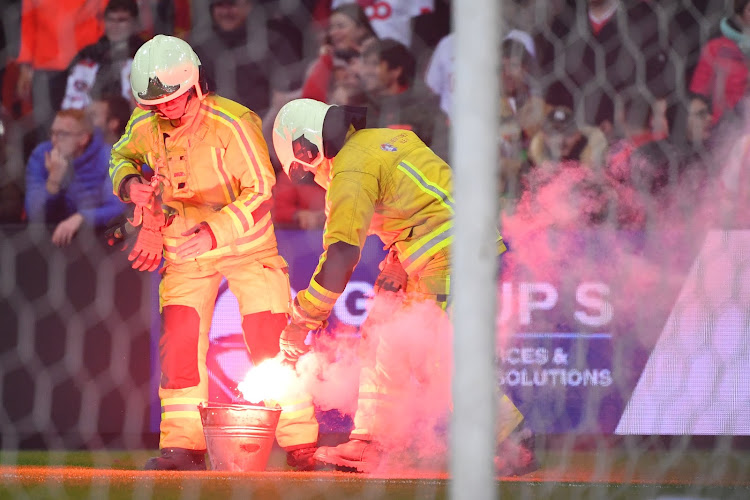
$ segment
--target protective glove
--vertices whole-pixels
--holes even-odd
[[[374,292],[379,293],[384,291],[397,292],[405,288],[408,276],[395,253],[391,251],[383,262],[381,271],[378,276],[374,285]]]
[[[163,237],[161,231],[166,223],[166,219],[159,203],[152,203],[152,209],[146,208],[142,209],[140,215],[138,212],[140,207],[136,207],[134,218],[136,221],[142,217],[142,224],[136,241],[133,249],[128,256],[128,260],[134,261],[131,267],[140,271],[152,271],[156,270],[161,262],[163,250]]]
[[[104,235],[106,241],[108,245],[123,251],[132,246],[135,241],[137,232],[135,227],[130,223],[127,214],[121,214],[110,220],[107,224]]]
[[[298,358],[309,350],[309,346],[305,344],[305,340],[309,332],[308,328],[292,322],[282,331],[279,342],[280,349],[285,359],[291,362],[296,362]]]

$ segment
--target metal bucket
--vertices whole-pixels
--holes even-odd
[[[274,440],[276,429],[282,409],[245,404],[202,403],[199,407],[208,453],[213,470],[228,471],[261,471],[265,470]]]

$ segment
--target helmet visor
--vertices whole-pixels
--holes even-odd
[[[298,162],[308,166],[308,167],[313,168],[318,164],[321,154],[318,147],[303,135],[291,142],[294,156]]]
[[[138,97],[146,103],[150,101],[163,100],[163,98],[167,97],[176,93],[180,90],[181,84],[171,85],[167,85],[161,82],[158,76],[149,77],[148,85],[146,89],[137,93]]]

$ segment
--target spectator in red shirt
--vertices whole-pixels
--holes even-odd
[[[319,57],[311,67],[302,88],[301,97],[314,99],[324,102],[328,102],[329,93],[332,87],[332,77],[334,70],[334,59],[340,59],[348,61],[351,57],[359,55],[364,44],[369,40],[377,38],[366,15],[360,6],[356,4],[347,4],[334,9],[331,13],[327,35]]]
[[[95,43],[103,34],[103,14],[108,0],[22,0],[20,52],[17,60],[20,65],[20,72],[16,88],[18,96],[23,100],[31,94],[38,142],[42,142],[61,103],[64,95],[67,75],[66,70],[73,57],[85,46]]]
[[[293,183],[282,170],[278,170],[276,175],[277,181],[273,189],[274,206],[272,210],[273,222],[276,228],[287,229],[322,229],[325,222],[325,190],[315,183],[311,174],[298,183]]]
[[[715,124],[726,111],[734,108],[743,96],[747,87],[748,75],[748,64],[750,64],[750,37],[747,33],[750,29],[750,0],[735,0],[733,14],[722,19],[720,26],[722,35],[709,41],[703,48],[690,84],[690,91],[710,98],[713,105],[713,119]]]

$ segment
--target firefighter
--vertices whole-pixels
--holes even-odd
[[[451,230],[454,208],[451,168],[411,131],[383,128],[365,129],[366,108],[333,106],[309,99],[299,99],[287,103],[277,115],[273,130],[273,145],[285,172],[295,182],[310,174],[327,192],[323,253],[307,288],[298,293],[292,305],[292,320],[281,334],[280,347],[288,359],[295,360],[309,349],[305,341],[309,331],[324,328],[335,302],[344,290],[358,260],[368,234],[377,234],[388,251],[375,284],[375,294],[403,291],[408,300],[432,300],[445,310],[449,301]],[[358,407],[349,441],[336,447],[320,447],[313,457],[324,463],[353,468],[366,472],[374,469],[383,458],[378,445],[378,424],[378,412],[386,408],[388,387],[398,386],[395,372],[388,373],[388,366],[398,366],[394,360],[378,359],[379,353],[391,352],[380,338],[374,362],[364,363],[360,374]],[[499,432],[503,441],[524,419],[510,400],[503,395],[501,413],[504,417]],[[514,473],[536,462],[528,449],[523,462],[503,463],[503,473]],[[499,252],[506,250],[499,238]]]
[[[245,340],[254,365],[279,353],[279,335],[288,322],[291,300],[287,264],[279,254],[270,211],[274,173],[257,114],[232,101],[208,92],[200,68],[200,62],[189,44],[176,37],[158,35],[141,46],[134,57],[130,82],[137,105],[120,140],[113,146],[110,170],[114,191],[123,201],[135,204],[134,224],[143,223],[129,258],[136,269],[154,271],[165,257],[159,293],[163,325],[159,346],[161,377],[159,395],[161,402],[160,455],[147,461],[146,470],[204,470],[206,446],[197,405],[208,400],[206,356],[209,330],[218,289],[224,277],[239,303]],[[290,465],[301,470],[312,468],[319,430],[310,396],[293,401],[280,401],[282,412],[276,435]],[[150,181],[146,179],[148,170],[154,171]]]

